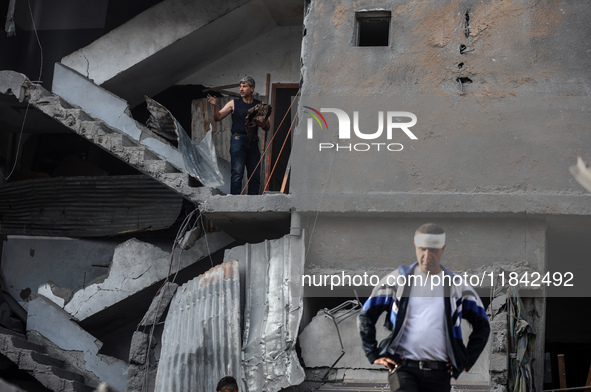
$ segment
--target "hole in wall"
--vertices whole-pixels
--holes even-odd
[[[467,10],[465,14],[465,37],[468,38],[470,34],[470,29],[469,31],[470,24],[470,20],[469,11],[471,10]]]
[[[462,44],[459,46],[459,50],[460,54],[463,54],[466,50],[467,49],[466,45]]]
[[[22,298],[20,299],[26,300],[30,297],[32,290],[28,287],[22,290],[21,291],[19,295]]]
[[[356,12],[356,40],[357,46],[389,46],[389,30],[391,18],[391,12],[376,11]]]
[[[473,83],[472,79],[471,79],[467,77],[460,77],[456,79],[456,81],[462,84],[468,84]]]
[[[464,63],[462,62],[458,64],[458,70],[462,70],[464,67]]]

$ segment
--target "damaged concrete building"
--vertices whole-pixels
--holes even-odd
[[[2,2],[0,13],[6,16],[6,33],[0,37],[0,215],[1,250],[0,379],[19,391],[93,391],[102,381],[117,391],[212,391],[221,376],[235,375],[243,391],[387,389],[385,371],[369,364],[362,351],[354,317],[373,286],[364,276],[384,276],[399,265],[413,263],[412,232],[428,220],[444,225],[449,239],[443,264],[451,270],[482,278],[474,284],[488,309],[493,333],[476,367],[452,382],[455,390],[509,390],[510,337],[506,289],[517,288],[537,340],[532,355],[536,390],[562,387],[563,372],[570,387],[584,386],[590,367],[586,309],[591,301],[585,280],[586,240],[591,234],[591,196],[568,172],[579,156],[590,161],[589,113],[591,4],[559,0],[447,0],[443,1],[319,0],[142,1],[76,0]],[[229,119],[214,124],[206,96],[213,93],[221,105],[235,97],[237,82],[246,74],[255,78],[258,98],[272,105],[271,131],[259,134],[263,151],[261,196],[229,195]],[[150,97],[167,122],[159,125]]]

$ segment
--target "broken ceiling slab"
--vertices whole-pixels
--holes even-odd
[[[304,234],[300,236],[285,236],[279,239],[236,247],[225,251],[224,260],[239,260],[244,284],[244,317],[243,368],[248,391],[263,391],[274,392],[303,382],[305,376],[296,353],[296,343],[303,307],[301,277],[303,272],[305,249]]]
[[[162,340],[162,346],[156,379],[155,392],[184,391],[207,392],[214,390],[219,379],[230,374],[237,379],[241,391],[245,390],[241,373],[240,352],[241,331],[240,320],[240,281],[238,261],[230,261],[217,266],[180,287],[173,299],[166,320]]]
[[[32,84],[25,75],[15,72],[6,71],[2,71],[0,74],[0,93],[7,95],[12,95],[16,97],[19,102],[23,102],[28,88]]]
[[[161,229],[171,227],[180,213],[183,197],[148,176],[135,176],[63,177],[57,177],[27,180],[8,183],[0,186],[0,215],[2,219],[0,234],[78,237],[91,237],[104,236],[122,233]]]
[[[140,103],[144,94],[154,95],[175,84],[210,63],[243,46],[261,34],[278,26],[262,0],[229,0],[222,3],[216,3],[206,0],[179,2],[168,0],[163,1],[110,32],[89,45],[63,58],[61,62],[118,95],[128,100],[133,105]],[[248,20],[248,29],[243,28]]]
[[[181,253],[177,253],[170,269],[171,255],[155,246],[135,239],[128,240],[116,248],[108,275],[100,281],[91,284],[75,293],[63,308],[80,322],[116,304],[162,280],[168,276],[208,256],[209,254],[223,248],[233,242],[233,238],[222,232],[208,234],[197,241],[194,247]]]
[[[286,194],[266,194],[262,195],[236,195],[214,196],[209,197],[199,206],[202,213],[218,227],[234,237],[249,242],[259,242],[268,239],[276,239],[288,233],[291,217],[291,196]]]
[[[78,289],[105,273],[111,261],[118,240],[108,239],[80,239],[53,237],[40,237],[18,236],[8,235],[4,241],[2,247],[2,261],[0,268],[5,285],[5,289],[10,296],[20,301],[25,306],[31,294],[35,294],[35,288],[47,282],[53,282],[63,288]]]
[[[120,391],[125,391],[128,364],[118,359],[99,354],[102,343],[84,330],[62,309],[46,298],[40,295],[29,302],[28,310],[27,327],[28,332],[35,331],[51,341],[61,349],[78,353],[82,357],[76,366],[82,366],[84,371],[92,372],[98,379],[108,382]]]

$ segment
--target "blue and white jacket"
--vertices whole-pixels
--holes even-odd
[[[387,351],[391,346],[395,349],[400,341],[405,319],[411,286],[395,284],[407,280],[398,277],[402,275],[406,278],[414,269],[418,263],[407,266],[401,266],[395,271],[384,277],[374,289],[370,297],[365,303],[358,317],[358,324],[364,351],[370,363],[381,357],[393,357]],[[463,282],[457,285],[453,284],[444,286],[447,341],[446,344],[449,357],[454,369],[452,374],[456,379],[464,369],[469,370],[474,364],[486,345],[490,331],[490,327],[486,313],[480,298],[472,287]],[[377,345],[375,324],[382,312],[388,312],[384,326],[392,333]],[[461,326],[462,318],[467,320],[473,328],[467,346],[463,345]],[[455,274],[441,266],[445,274],[453,278]]]

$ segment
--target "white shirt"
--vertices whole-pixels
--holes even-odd
[[[433,276],[422,272],[417,266],[414,272],[415,276],[422,277],[423,284],[421,285],[421,277],[415,280],[411,290],[400,342],[395,352],[403,357],[414,360],[429,360],[448,361],[446,338],[444,296],[443,286],[434,284],[443,281],[443,270],[438,274],[441,279],[432,280]]]

